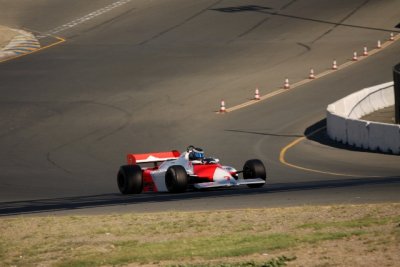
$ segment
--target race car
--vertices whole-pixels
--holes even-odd
[[[202,189],[222,187],[230,187],[242,185],[246,185],[252,188],[262,187],[266,181],[266,170],[264,165],[260,160],[256,159],[247,160],[244,165],[242,170],[239,171],[232,167],[221,165],[218,159],[214,158],[206,158],[202,149],[190,145],[183,154],[176,150],[165,152],[160,152],[141,154],[127,154],[127,164],[120,167],[117,176],[117,182],[119,190],[123,194],[138,194],[144,192],[160,192],[181,193],[191,189]],[[144,167],[143,165],[154,164],[151,166]],[[242,174],[243,178],[239,178],[239,174]]]

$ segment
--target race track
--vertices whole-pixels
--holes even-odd
[[[225,114],[215,114],[222,98],[230,108],[254,97],[254,89],[258,86],[262,95],[278,90],[287,76],[292,83],[307,79],[311,66],[318,74],[330,68],[334,58],[340,65],[350,60],[354,50],[361,54],[364,46],[374,49],[378,40],[387,41],[390,32],[399,32],[400,3],[396,1],[358,0],[225,1],[147,0],[118,1],[114,0],[83,1],[39,0],[32,6],[25,2],[0,0],[0,25],[27,29],[41,36],[51,35],[66,38],[63,43],[17,59],[0,63],[0,170],[0,215],[49,212],[90,213],[146,211],[225,209],[314,204],[345,203],[395,202],[400,201],[400,157],[360,151],[338,145],[328,140],[323,129],[326,105],[360,89],[392,80],[392,67],[400,61],[400,42],[395,42],[378,53],[348,67],[250,106]],[[268,171],[267,186],[255,190],[245,188],[202,192],[189,192],[181,195],[161,194],[145,194],[134,196],[121,196],[116,185],[116,171],[125,161],[126,153],[140,153],[175,149],[182,150],[191,144],[203,147],[208,155],[220,158],[222,163],[240,168],[248,158],[259,158],[266,164]],[[46,45],[55,41],[50,37],[42,38]],[[292,143],[306,134],[308,138],[297,143]],[[282,164],[282,155],[288,164]]]

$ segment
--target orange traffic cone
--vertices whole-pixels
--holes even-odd
[[[257,88],[256,87],[255,92],[254,99],[256,100],[260,100],[260,98],[259,89]]]
[[[337,70],[338,69],[336,60],[334,60],[332,65],[332,69],[335,70]]]
[[[220,107],[219,113],[220,112],[221,113],[225,113],[226,111],[225,105],[225,101],[223,100],[221,100]]]
[[[312,67],[310,70],[309,79],[315,79],[314,71]]]
[[[358,52],[354,52],[353,55],[352,61],[353,59],[353,61],[357,61],[358,60],[357,53]]]
[[[290,87],[289,80],[290,79],[286,78],[284,84],[284,89],[289,89]]]
[[[368,52],[367,47],[364,47],[363,52],[363,56],[368,56]]]

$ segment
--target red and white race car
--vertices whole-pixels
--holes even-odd
[[[212,158],[205,158],[203,150],[190,145],[185,152],[181,153],[175,150],[168,152],[161,152],[142,154],[128,154],[127,159],[128,165],[124,165],[120,167],[117,177],[118,188],[122,194],[137,194],[143,192],[164,192],[179,193],[184,192],[188,189],[201,189],[221,187],[229,187],[243,185],[253,188],[261,187],[265,184],[266,178],[266,170],[264,165],[259,159],[253,159],[246,161],[241,172],[232,167],[221,165],[218,159]],[[153,163],[154,165],[150,167],[139,166],[139,164]],[[243,178],[239,178],[239,174],[242,174]]]

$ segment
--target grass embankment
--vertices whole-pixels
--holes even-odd
[[[92,216],[75,216],[17,217],[0,219],[0,266],[109,266],[118,265],[217,266],[366,266],[399,266],[400,258],[400,204],[377,204],[373,205],[316,206],[204,212],[178,212]]]

